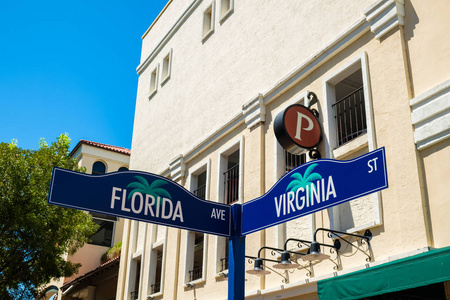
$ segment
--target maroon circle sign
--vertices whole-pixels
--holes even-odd
[[[284,112],[279,114],[275,119],[274,125],[274,129],[277,139],[283,148],[292,153],[296,153],[296,154],[315,147],[319,144],[322,138],[322,132],[320,124],[316,117],[310,109],[300,104],[296,104],[288,107]]]

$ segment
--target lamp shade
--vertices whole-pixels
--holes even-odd
[[[303,256],[302,257],[303,260],[308,261],[322,261],[326,259],[330,258],[330,256],[325,254],[322,254],[320,251],[320,245],[317,241],[313,241],[310,246],[310,248],[309,253]]]
[[[249,270],[245,271],[249,274],[256,275],[262,275],[269,274],[272,272],[263,269],[263,260],[260,258],[256,258],[254,262],[254,268],[251,270]]]
[[[300,266],[296,263],[292,263],[290,259],[290,253],[286,251],[283,251],[281,254],[281,259],[279,263],[274,265],[273,267],[277,269],[284,269],[282,270],[298,268]]]

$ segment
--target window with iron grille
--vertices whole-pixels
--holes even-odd
[[[203,172],[196,176],[197,182],[197,187],[193,192],[193,194],[202,199],[206,199],[206,171]]]
[[[157,293],[159,292],[161,287],[161,283],[159,282],[154,282],[156,283],[151,284],[151,294]]]
[[[306,162],[306,154],[297,155],[289,153],[288,151],[284,150],[284,157],[285,169],[285,173],[287,173],[289,172],[296,167]]]
[[[194,246],[193,269],[189,271],[190,282],[191,281],[196,280],[202,278],[203,263],[204,241],[204,234],[195,232],[194,235]]]
[[[225,196],[225,204],[231,204],[239,200],[239,150],[237,150],[228,156],[227,171],[224,172]]]
[[[336,122],[336,131],[337,145],[338,147],[367,132],[366,114],[361,69],[360,69],[336,84],[335,89],[336,101],[332,106],[334,115]]]
[[[164,243],[163,245],[159,245],[153,248],[150,252],[150,264],[149,277],[147,283],[148,292],[152,295],[152,294],[161,293],[162,291],[162,279],[163,263]]]
[[[222,272],[226,270],[228,270],[228,256],[224,257],[220,259],[221,263],[221,267],[220,271]]]

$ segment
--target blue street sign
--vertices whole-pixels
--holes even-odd
[[[354,159],[345,161],[326,159],[317,160],[301,165],[285,175],[263,196],[242,204],[242,235],[246,235],[266,228],[346,202],[386,188],[388,187],[385,153],[384,147]]]
[[[91,175],[54,167],[49,193],[48,203],[62,206],[131,219],[221,236],[230,236],[231,220],[231,207],[228,205],[200,199],[176,183],[163,177],[145,172],[133,171],[116,172],[99,175]]]

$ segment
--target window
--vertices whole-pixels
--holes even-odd
[[[150,98],[157,92],[158,86],[158,66],[156,66],[151,73],[150,78],[150,93],[149,98]]]
[[[141,259],[140,257],[137,259],[133,260],[134,270],[135,271],[134,278],[131,280],[134,280],[134,290],[130,292],[131,296],[130,294],[132,300],[139,299],[140,282],[141,268]]]
[[[97,245],[102,246],[108,247],[112,247],[113,241],[114,231],[114,227],[116,219],[117,218],[105,215],[96,213],[91,213],[93,222],[100,226],[95,234],[91,236],[89,244]]]
[[[328,138],[328,143],[325,143],[325,156],[333,159],[348,160],[376,149],[375,132],[373,125],[369,74],[367,53],[363,52],[346,62],[340,67],[324,78],[324,92],[323,107],[324,133]],[[332,229],[347,231],[351,233],[381,224],[381,193],[377,192],[333,207],[329,209],[330,225]]]
[[[287,173],[291,171],[293,169],[297,167],[306,162],[306,154],[297,155],[289,153],[288,151],[284,150],[284,157],[285,173]]]
[[[99,161],[96,161],[93,165],[92,170],[92,174],[97,175],[101,174],[105,174],[106,172],[106,166],[103,162]]]
[[[207,247],[207,236],[206,234],[190,231],[186,235],[187,239],[186,244],[185,279],[185,283],[201,280],[205,280]],[[207,189],[208,175],[210,163],[209,161],[201,167],[190,174],[190,188],[197,197],[204,199],[206,199],[208,194]]]
[[[167,233],[167,228],[168,227],[154,224],[151,227],[151,235],[150,239],[151,243],[151,250],[149,254],[149,258],[147,261],[148,274],[147,289],[147,298],[161,296],[163,292],[164,267],[165,261],[166,249],[165,244]]]
[[[130,233],[129,246],[127,253],[127,257],[123,259],[127,259],[126,276],[126,293],[130,299],[139,299],[141,295],[145,294],[145,290],[142,289],[143,271],[142,263],[149,260],[144,256],[148,254],[144,250],[144,246],[146,241],[147,229],[147,223],[136,221],[129,220],[130,229]]]
[[[128,168],[126,167],[121,167],[117,170],[120,171],[128,171]]]
[[[212,2],[212,4],[204,11],[203,18],[203,26],[202,37],[202,41],[205,41],[214,31],[214,2]]]
[[[221,0],[220,13],[220,22],[222,22],[233,12],[234,6],[234,0]]]
[[[223,272],[227,270],[228,270],[229,249],[229,239],[225,237],[219,237],[219,241],[221,245],[221,250],[219,264],[219,272]]]
[[[206,199],[206,171],[203,171],[203,172],[196,176],[195,176],[197,180],[197,188],[193,191],[194,195],[202,199]]]
[[[243,172],[244,156],[243,157],[244,149],[244,138],[243,136],[238,139],[233,141],[228,145],[226,146],[225,150],[220,152],[219,155],[218,193],[217,196],[218,202],[229,204],[236,203],[242,201],[242,180],[241,180]],[[224,237],[216,237],[216,259],[215,272],[217,277],[222,272],[228,270],[229,247],[228,242],[228,238]]]
[[[162,270],[163,256],[163,247],[161,244],[161,246],[153,249],[151,254],[150,273],[151,271],[150,282],[150,294],[154,294],[162,292],[161,291]]]
[[[365,108],[363,88],[362,75],[361,68],[340,81],[335,86],[335,94],[336,102],[332,105],[336,126],[337,147],[338,147],[367,132],[367,128]]]
[[[172,53],[172,48],[169,53],[164,57],[162,65],[161,80],[161,85],[162,85],[170,78],[171,72]]]
[[[187,245],[186,266],[187,273],[185,275],[185,283],[190,282],[198,280],[202,280],[204,277],[204,271],[206,251],[205,242],[205,236],[203,233],[193,232],[192,231],[187,233]]]
[[[239,150],[237,150],[228,156],[227,169],[224,173],[225,193],[225,204],[231,204],[237,202],[239,199]]]

